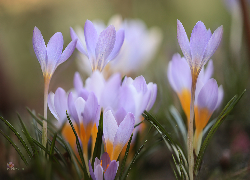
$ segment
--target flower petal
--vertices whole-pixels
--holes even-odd
[[[192,62],[195,68],[196,67],[201,67],[201,64],[205,50],[206,47],[210,37],[207,35],[209,34],[203,22],[199,21],[198,21],[194,27],[191,34],[190,42],[190,46],[192,58]]]
[[[75,89],[78,94],[80,93],[80,92],[83,88],[83,83],[80,75],[79,72],[76,72],[74,76],[74,81],[73,79],[74,87]]]
[[[123,107],[121,107],[116,111],[115,116],[115,118],[119,127],[120,124],[124,119],[127,113]]]
[[[184,56],[188,62],[188,63],[191,68],[192,62],[192,58],[191,53],[189,40],[186,33],[184,28],[182,24],[178,19],[177,22],[177,37],[179,44]]]
[[[206,108],[212,113],[214,110],[216,106],[218,98],[218,86],[216,80],[212,79],[209,79],[206,84],[202,87],[198,96],[197,106],[201,109]]]
[[[67,95],[63,88],[62,90],[62,88],[60,88],[60,87],[56,90],[54,98],[54,102],[55,108],[59,118],[59,120],[62,124],[65,121],[67,116],[66,115],[66,110],[68,110],[67,97]]]
[[[84,48],[83,44],[82,43],[73,29],[73,28],[70,27],[70,31],[71,39],[73,40],[77,39],[76,47],[78,50],[79,51],[83,54],[87,56],[88,58],[88,54]]]
[[[136,89],[138,93],[140,92],[144,93],[143,94],[147,92],[147,84],[144,77],[142,76],[143,75],[136,77],[133,82],[133,85]]]
[[[54,105],[54,93],[52,92],[50,92],[48,96],[48,105],[49,109],[55,118],[59,121],[59,118]]]
[[[148,90],[151,92],[149,101],[146,108],[146,111],[149,111],[151,109],[155,102],[157,94],[157,85],[151,82],[146,86],[148,86]]]
[[[104,170],[106,170],[111,161],[109,156],[107,152],[104,152],[102,155],[100,160],[102,161],[102,166]]]
[[[90,159],[89,161],[89,171],[92,179],[95,180],[96,180],[93,170]]]
[[[217,28],[214,32],[209,40],[206,48],[205,51],[202,64],[206,64],[206,63],[215,52],[217,49],[221,41],[223,32],[223,26],[221,26]]]
[[[58,64],[58,61],[62,53],[63,45],[63,37],[61,32],[58,32],[54,34],[50,39],[47,46],[47,54],[48,58],[47,65],[47,72],[53,74],[54,71]]]
[[[216,109],[220,106],[224,96],[224,92],[223,87],[221,84],[218,89],[218,99],[215,109]]]
[[[69,111],[71,116],[77,124],[80,129],[80,121],[77,111],[74,98],[73,99],[73,94],[71,91],[68,96],[68,105]]]
[[[113,158],[112,156],[111,160],[117,160],[118,157],[121,151],[128,141],[133,131],[135,122],[135,118],[133,114],[132,113],[128,113],[125,117],[123,121],[120,124],[115,135],[114,139],[113,148],[114,146]]]
[[[103,169],[101,165],[100,164],[96,166],[94,170],[94,175],[95,173],[96,180],[103,180]]]
[[[76,46],[77,40],[75,39],[76,40],[72,40],[65,49],[61,55],[60,59],[58,61],[57,66],[62,63],[66,61],[72,54],[74,51]]]
[[[113,50],[112,51],[109,56],[108,55],[107,62],[108,62],[114,59],[118,54],[123,44],[124,40],[125,34],[123,29],[120,29],[120,30],[116,32],[116,38]]]
[[[107,180],[114,180],[117,172],[118,168],[117,162],[115,160],[111,161],[111,162],[108,167],[104,175],[104,179]]]
[[[96,62],[92,62],[96,59],[95,54],[96,44],[97,46],[98,35],[96,30],[92,22],[88,20],[85,22],[84,31],[85,39],[88,53],[88,57],[91,62],[92,67],[93,69],[93,63],[94,63]]]
[[[33,44],[33,48],[37,58],[41,66],[42,71],[43,73],[45,72],[45,68],[47,63],[46,62],[46,58],[47,54],[46,47],[43,37],[40,30],[36,27],[35,27],[33,31],[33,39],[32,37]]]
[[[94,67],[101,71],[108,62],[108,57],[112,51],[113,50],[116,39],[116,32],[114,26],[110,25],[105,30],[100,33],[97,43],[96,48],[95,50],[97,67]]]
[[[206,82],[212,77],[214,69],[213,65],[213,61],[211,60],[209,61],[204,73],[203,82],[205,83]]]

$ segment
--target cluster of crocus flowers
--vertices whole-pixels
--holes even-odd
[[[87,56],[90,62],[93,71],[97,70],[102,71],[108,62],[112,60],[116,57],[120,50],[124,40],[124,30],[120,30],[116,32],[115,27],[112,25],[109,26],[104,30],[98,34],[98,33],[94,25],[91,21],[87,20],[84,27],[84,37],[86,44],[87,50],[85,50],[83,43],[78,37],[72,28],[70,28],[70,32],[71,34],[72,40],[78,40],[77,43],[76,48],[83,54]]]
[[[59,32],[55,33],[50,39],[47,45],[48,46],[46,46],[42,35],[40,31],[37,27],[35,27],[33,33],[33,45],[34,51],[41,66],[44,78],[44,118],[47,119],[47,102],[48,92],[50,80],[54,72],[57,67],[58,66],[69,58],[73,52],[76,46],[76,40],[71,41],[62,53],[64,43],[62,34]],[[47,122],[43,120],[43,130],[42,143],[45,147],[46,146],[47,140]]]
[[[194,111],[195,95],[196,85],[199,74],[201,70],[214,53],[218,47],[222,38],[223,27],[221,26],[215,30],[213,34],[211,33],[210,29],[207,30],[203,22],[199,21],[193,28],[190,40],[190,42],[188,38],[184,28],[181,22],[177,19],[177,37],[179,44],[184,56],[188,63],[191,73],[191,80],[192,78],[191,89],[190,112],[188,124],[188,138],[187,146],[188,152],[189,174],[189,178],[192,180],[193,178],[193,168],[194,164],[193,151],[193,127]]]

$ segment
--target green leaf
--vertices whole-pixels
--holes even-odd
[[[221,113],[218,117],[216,122],[212,127],[208,133],[204,141],[201,146],[199,153],[194,166],[194,171],[195,175],[199,175],[198,174],[201,164],[204,154],[205,151],[208,145],[208,144],[218,128],[222,123],[226,117],[232,110],[241,98],[245,92],[247,90],[244,90],[241,95],[237,98],[237,95],[234,96],[227,104]]]
[[[100,159],[101,153],[102,138],[103,134],[103,112],[101,112],[99,123],[97,136],[95,144],[95,146],[92,158],[92,164],[91,162],[92,167],[94,166],[94,162],[96,157],[99,159]]]
[[[27,167],[28,165],[28,163],[24,156],[20,150],[15,143],[11,140],[9,136],[7,135],[0,129],[0,133],[6,138],[15,149]]]
[[[53,138],[52,141],[50,149],[50,155],[51,157],[54,153],[55,143],[57,135],[57,133],[55,133]]]
[[[29,148],[21,136],[13,126],[6,120],[2,117],[0,115],[0,118],[11,130],[16,136],[21,143],[25,149],[30,159],[32,156],[32,154]]]
[[[38,153],[36,147],[35,147],[31,137],[26,128],[19,114],[17,113],[20,123],[23,129],[23,132],[30,145],[33,152],[33,156],[37,157],[38,155]]]
[[[84,179],[89,179],[89,177],[85,163],[83,155],[83,152],[80,145],[79,139],[74,127],[72,122],[67,112],[66,110],[66,112],[67,118],[75,135],[76,139],[76,141],[78,152],[82,162],[82,164],[84,175]]]
[[[119,179],[121,180],[122,179],[122,175],[125,167],[126,162],[130,147],[131,141],[132,141],[133,133],[132,133],[128,142],[128,146],[127,144],[125,155],[123,159],[120,171]]]

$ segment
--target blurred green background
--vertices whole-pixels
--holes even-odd
[[[158,118],[161,123],[165,124],[170,133],[174,132],[166,119],[166,115],[170,105],[174,104],[181,111],[180,104],[175,93],[171,89],[166,76],[167,65],[174,53],[182,53],[179,47],[176,36],[176,20],[180,20],[184,26],[189,37],[196,22],[200,20],[213,32],[218,26],[223,25],[224,32],[222,41],[217,51],[212,57],[214,61],[214,77],[224,88],[224,97],[223,106],[236,94],[240,93],[246,88],[247,92],[228,118],[219,129],[208,148],[206,155],[204,174],[220,174],[234,172],[248,165],[249,157],[250,112],[249,76],[249,68],[250,64],[245,32],[237,32],[237,25],[235,35],[238,40],[242,40],[239,49],[233,50],[230,42],[234,43],[230,34],[232,30],[232,12],[224,0],[209,0],[205,1],[195,0],[190,1],[178,0],[173,1],[167,0],[128,0],[124,1],[118,0],[45,0],[0,0],[0,113],[12,122],[16,120],[15,112],[17,111],[27,117],[26,106],[43,114],[43,78],[41,69],[33,50],[32,41],[33,30],[36,25],[41,31],[46,43],[55,32],[62,32],[65,46],[71,41],[69,27],[84,26],[86,19],[92,20],[100,19],[107,23],[110,17],[119,13],[123,18],[140,19],[144,21],[148,27],[157,26],[162,30],[163,36],[162,43],[154,59],[147,68],[134,76],[143,74],[147,82],[154,81],[158,86],[158,95],[157,100],[151,112]],[[165,146],[158,150],[158,155],[151,153],[145,163],[149,169],[143,167],[144,176],[148,179],[159,179],[174,178],[170,167],[171,155]],[[74,72],[79,70],[75,61],[77,49],[70,59],[58,67],[51,80],[50,91],[54,92],[59,86],[68,91],[73,87],[73,81]],[[236,138],[240,133],[244,134],[245,141],[243,142],[246,155],[240,155],[229,157],[223,154],[227,149],[231,150]],[[1,167],[5,167],[5,159],[0,157]],[[0,154],[5,152],[1,146],[5,143],[0,141]],[[0,122],[0,128],[4,130],[4,125]],[[226,165],[221,163],[225,157]],[[235,22],[242,20],[240,11],[240,17]],[[159,159],[159,154],[164,157]],[[208,161],[212,154],[213,158]],[[219,114],[215,112],[214,117]],[[238,162],[235,166],[233,162]]]

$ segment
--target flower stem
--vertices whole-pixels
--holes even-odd
[[[44,79],[44,118],[47,119],[47,106],[48,92],[50,80],[50,77],[49,76],[45,76]],[[45,120],[43,120],[42,136],[42,144],[45,148],[46,147],[47,141],[47,121]],[[45,152],[42,153],[45,155]]]
[[[193,70],[192,73],[192,80],[191,95],[190,112],[190,118],[188,128],[188,139],[187,143],[188,151],[188,155],[189,173],[189,179],[192,180],[193,180],[193,171],[194,165],[193,148],[193,127],[194,113],[194,109],[195,93],[197,78],[198,77],[197,73],[194,72],[197,72]]]

